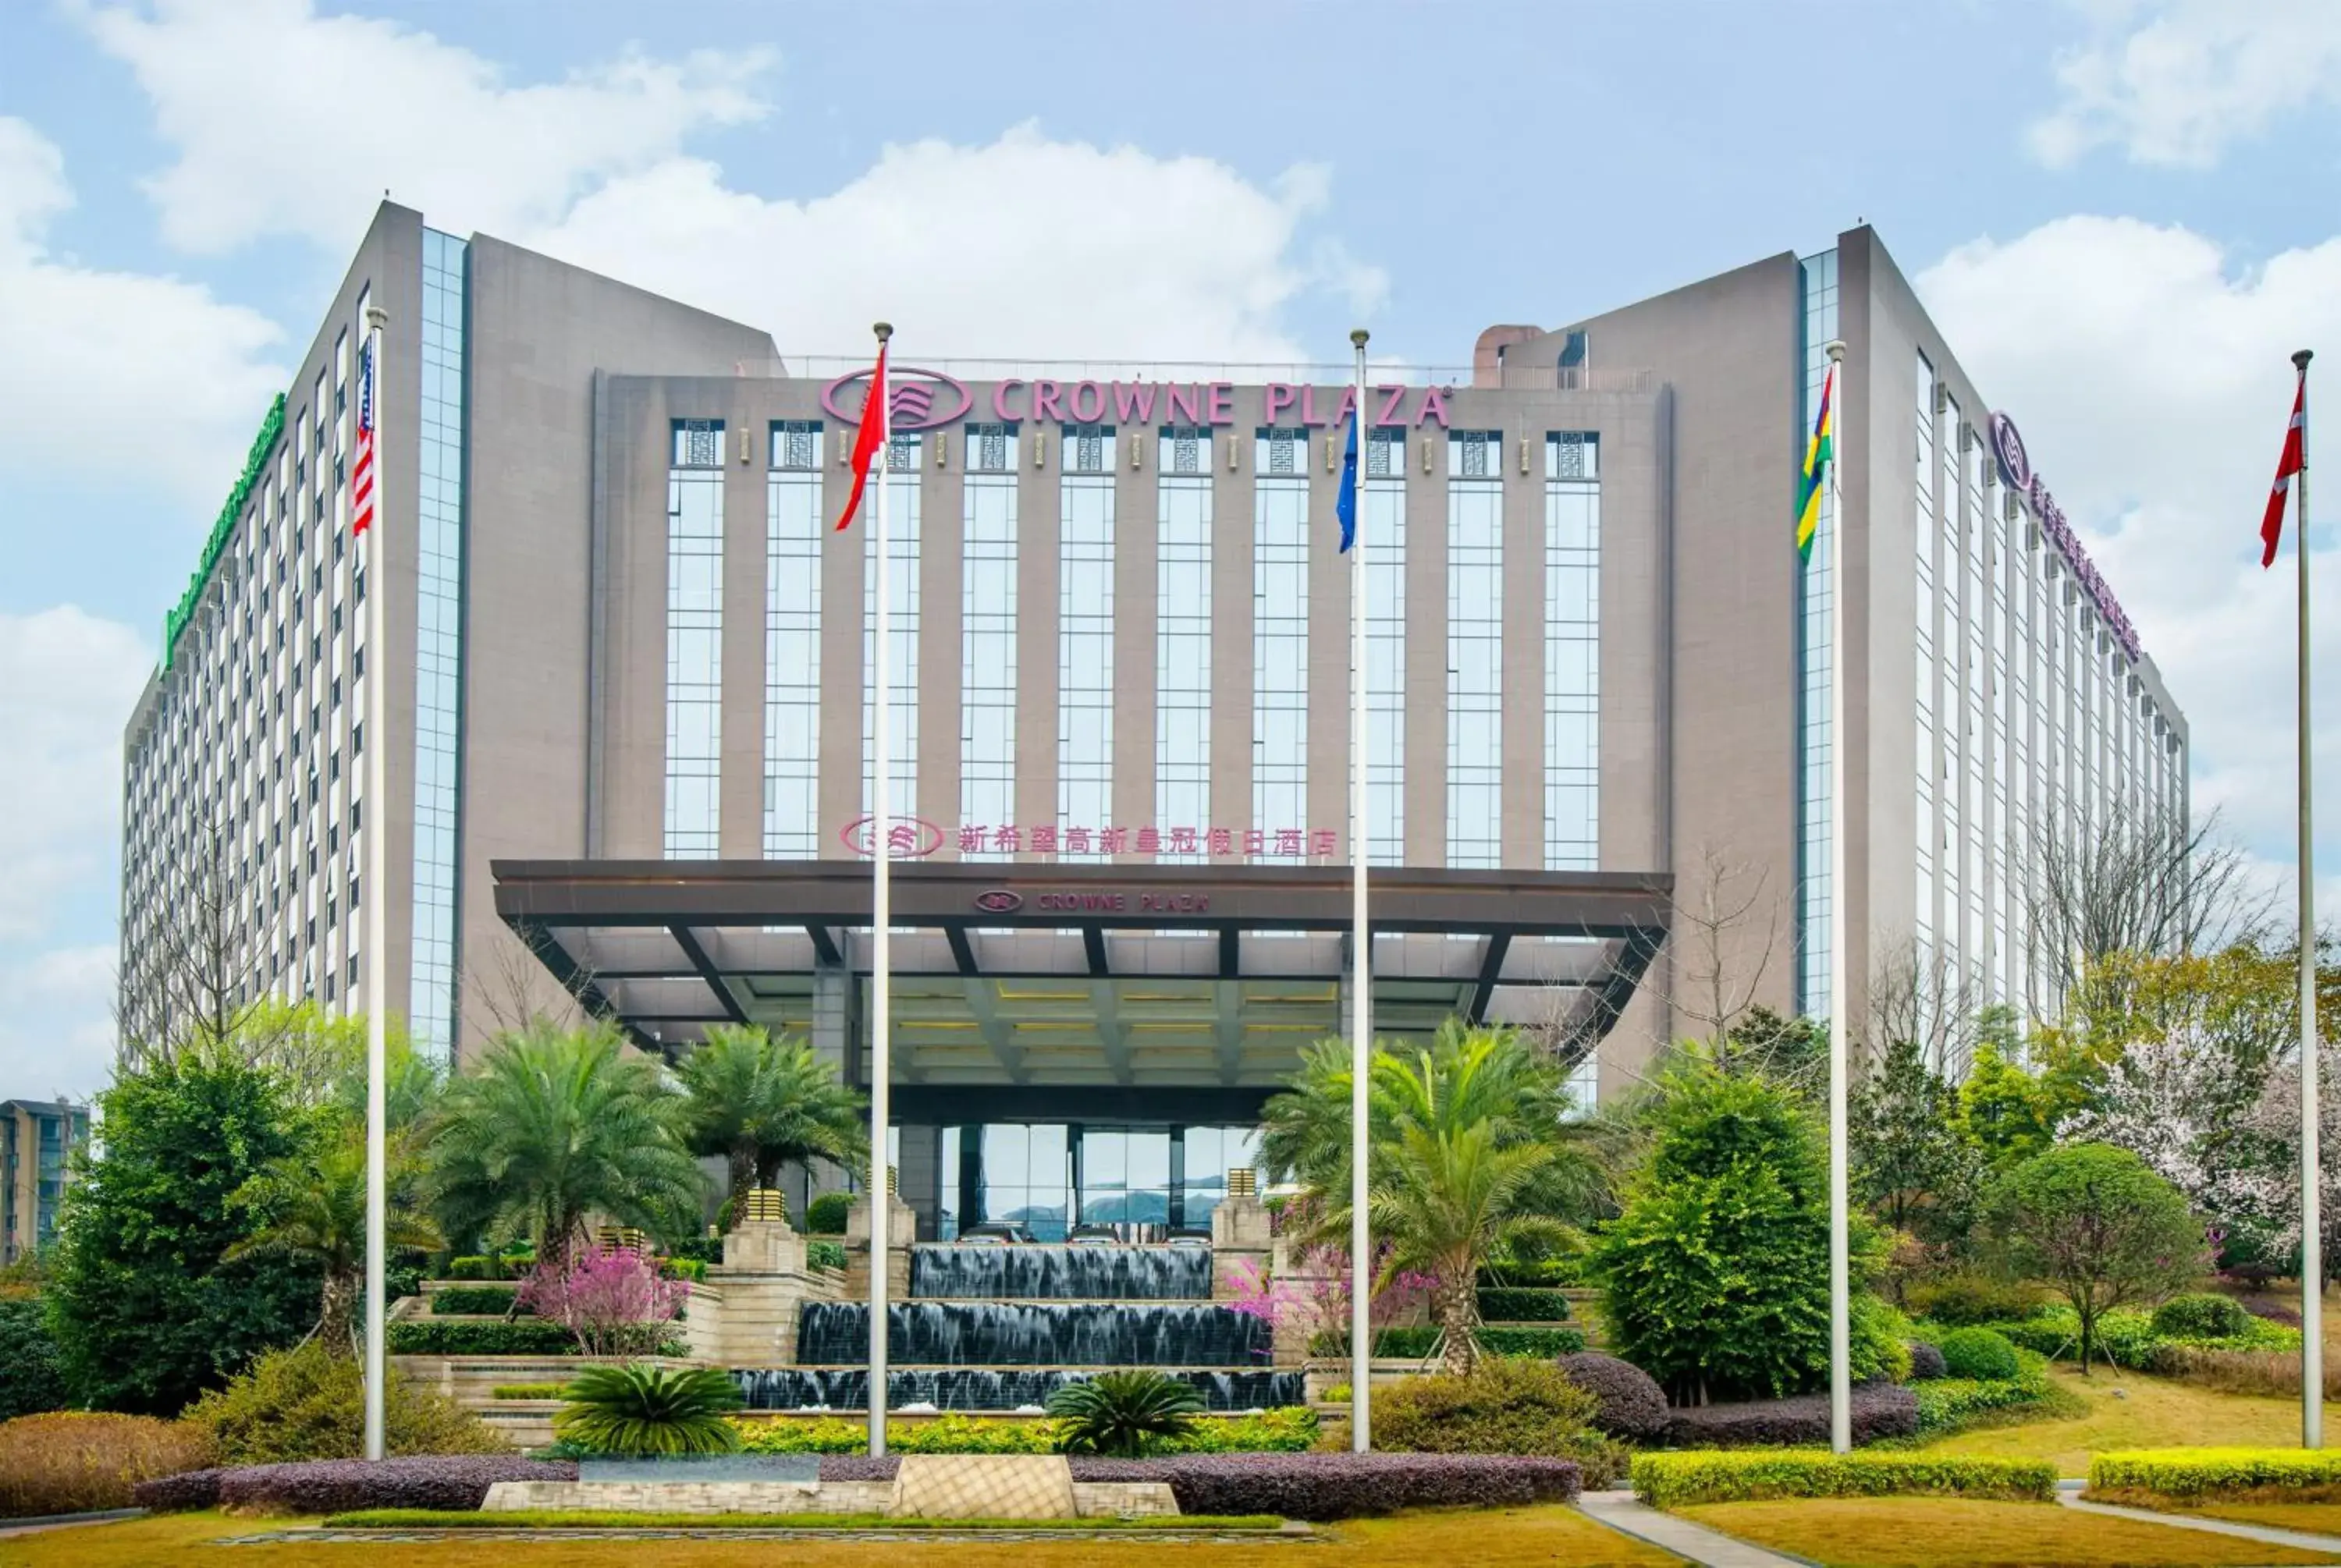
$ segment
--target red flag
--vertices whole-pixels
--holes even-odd
[[[841,531],[851,524],[863,495],[872,461],[881,442],[888,394],[885,343],[882,342],[852,453],[852,485],[848,502],[836,527]]]
[[[2306,368],[2301,369],[2298,388],[2271,494],[2260,530],[2264,545],[2263,568],[2271,565],[2276,557],[2281,535],[2291,479],[2305,470],[2305,408]]]

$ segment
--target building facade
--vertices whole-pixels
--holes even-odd
[[[134,1029],[167,1030],[188,908],[209,904],[235,986],[359,1008],[364,835],[387,835],[391,1005],[429,1047],[457,1051],[530,1009],[579,997],[671,1052],[722,1020],[806,1030],[863,1074],[867,905],[852,904],[875,799],[868,685],[880,572],[892,601],[889,799],[914,908],[895,998],[903,1192],[937,1228],[1013,1210],[1195,1220],[1185,1171],[1214,1183],[1302,1042],[1341,1028],[1350,958],[1320,898],[1348,867],[1351,564],[1333,548],[1349,378],[1341,368],[939,363],[898,335],[884,562],[870,517],[838,533],[867,371],[781,354],[770,337],[480,235],[460,241],[386,203],[216,529],[126,742],[123,998]],[[1371,725],[1366,849],[1392,890],[1375,916],[1376,1017],[1403,1033],[1459,1011],[1555,1030],[1589,1095],[1630,1085],[1658,1044],[1746,1004],[1863,1017],[1874,977],[1897,961],[1956,974],[1963,998],[2039,1007],[2023,892],[2037,833],[2187,807],[2185,723],[2005,417],[1989,412],[1872,233],[1857,229],[1817,256],[1782,255],[1566,328],[1491,327],[1466,369],[1380,373],[1367,401],[1360,510]],[[1830,646],[1826,548],[1799,568],[1790,514],[1826,340],[1847,342],[1848,650]],[[385,648],[364,648],[359,604],[377,576],[345,538],[348,348],[369,302],[390,312],[381,456]],[[364,681],[387,680],[389,796],[377,814],[360,794]],[[1853,748],[1846,822],[1834,821],[1825,785],[1833,744]],[[1841,895],[1856,943],[1841,978],[1819,938]],[[1828,886],[1829,835],[1848,832],[1851,887]],[[1828,732],[1829,683],[1844,670],[1849,734]]]
[[[90,1123],[88,1107],[65,1103],[11,1100],[0,1102],[0,1172],[5,1172],[5,1186],[0,1189],[0,1265],[11,1264],[43,1250],[54,1237],[63,1195],[71,1178],[72,1156],[89,1141]]]

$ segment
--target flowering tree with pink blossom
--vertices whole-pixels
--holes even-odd
[[[1350,1321],[1352,1278],[1347,1248],[1319,1245],[1295,1253],[1291,1275],[1274,1278],[1264,1265],[1238,1264],[1230,1274],[1237,1293],[1230,1307],[1280,1327],[1297,1327],[1309,1340],[1330,1335],[1346,1351]],[[1388,1244],[1377,1247],[1377,1265],[1369,1304],[1370,1324],[1373,1334],[1419,1312],[1430,1301],[1436,1280],[1427,1274],[1391,1268],[1393,1250]]]
[[[574,1336],[583,1354],[593,1355],[633,1355],[654,1353],[663,1337],[663,1326],[676,1318],[688,1295],[685,1283],[662,1277],[654,1260],[625,1247],[606,1250],[591,1245],[572,1251],[566,1262],[542,1262],[522,1283],[517,1302],[543,1319],[560,1324]]]

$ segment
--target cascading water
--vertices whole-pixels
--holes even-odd
[[[913,1298],[977,1300],[1209,1301],[1212,1294],[1211,1254],[1200,1246],[1135,1247],[1049,1245],[921,1245],[911,1252],[910,1294]]]
[[[891,1372],[887,1382],[890,1410],[926,1404],[939,1410],[1010,1411],[1044,1407],[1050,1395],[1065,1384],[1085,1380],[1091,1374],[1047,1369],[951,1368]],[[869,1381],[866,1369],[782,1368],[735,1372],[746,1409],[866,1411]],[[1170,1374],[1197,1388],[1210,1411],[1243,1411],[1297,1404],[1304,1400],[1303,1374],[1297,1371],[1185,1371]]]
[[[889,1306],[888,1355],[903,1366],[1260,1367],[1271,1359],[1271,1326],[1262,1319],[1228,1307],[1201,1305],[918,1301]],[[866,1359],[870,1328],[866,1303],[807,1303],[801,1310],[797,1360],[804,1365],[847,1365]]]

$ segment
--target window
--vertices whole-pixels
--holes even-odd
[[[817,784],[820,723],[820,626],[822,549],[827,529],[822,504],[822,430],[819,422],[790,421],[772,425],[768,488],[765,681],[764,856],[768,858],[812,858],[819,852]]]
[[[1564,432],[1549,434],[1546,440],[1545,729],[1545,862],[1548,868],[1593,869],[1599,866],[1599,437],[1595,432]]]
[[[964,432],[966,450],[962,521],[962,635],[961,853],[962,858],[1005,857],[987,829],[1014,821],[1017,678],[1017,430],[1010,424],[968,424]]]
[[[1830,1005],[1830,952],[1827,938],[1834,890],[1830,879],[1833,648],[1831,639],[1833,582],[1829,564],[1830,541],[1836,527],[1834,494],[1824,488],[1816,541],[1799,570],[1798,594],[1799,821],[1797,877],[1797,1006],[1807,1016],[1825,1016]],[[1809,436],[1828,364],[1824,346],[1838,333],[1838,256],[1830,250],[1803,260],[1803,400],[1791,437],[1799,454]]]
[[[1493,868],[1500,864],[1502,654],[1502,432],[1452,432],[1449,442],[1449,683],[1447,858],[1450,867]]]
[[[1059,814],[1061,833],[1101,828],[1111,823],[1113,739],[1115,519],[1113,461],[1116,432],[1110,425],[1065,425],[1061,444],[1063,469],[1061,495],[1059,680]]]
[[[452,1059],[456,1013],[459,791],[458,739],[461,731],[464,442],[466,242],[426,228],[423,261],[419,462],[415,498],[418,551],[412,948],[408,1020],[416,1047],[443,1061]],[[354,668],[363,673],[363,648]]]
[[[1210,814],[1210,765],[1212,605],[1211,562],[1213,437],[1205,427],[1164,427],[1158,437],[1158,542],[1156,809],[1161,859],[1200,860]]]
[[[1300,429],[1263,428],[1257,432],[1253,559],[1253,635],[1254,673],[1252,830],[1268,836],[1307,829],[1308,630],[1308,432]]]
[[[667,700],[664,853],[668,858],[711,858],[718,856],[721,748],[723,426],[721,421],[684,419],[672,422],[668,517]]]

